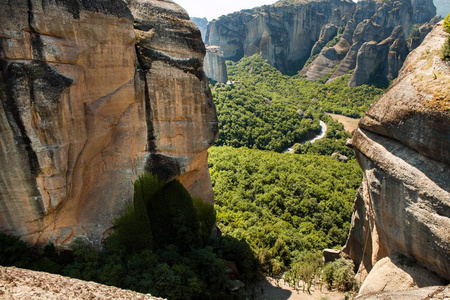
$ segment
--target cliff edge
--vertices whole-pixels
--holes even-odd
[[[360,294],[397,290],[407,290],[419,287],[448,284],[450,277],[450,89],[450,63],[440,59],[440,52],[447,36],[440,22],[426,38],[424,42],[408,56],[398,78],[386,94],[371,107],[362,119],[350,143],[356,152],[358,161],[364,173],[363,181],[355,201],[351,231],[346,245],[343,250],[352,258],[358,268],[358,279],[365,279]]]
[[[121,214],[131,202],[133,195],[133,181],[146,170],[154,173],[164,180],[178,178],[193,195],[212,203],[213,195],[207,165],[207,149],[215,140],[218,128],[214,105],[202,67],[205,50],[199,31],[182,8],[171,1],[163,0],[50,1],[44,0],[18,0],[0,2],[0,149],[0,231],[16,235],[33,244],[51,241],[57,244],[70,242],[73,236],[85,235],[98,244],[111,228],[113,220]]]

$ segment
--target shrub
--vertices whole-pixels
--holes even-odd
[[[298,260],[292,264],[290,269],[285,276],[285,280],[295,289],[297,289],[297,285],[301,279],[303,282],[303,292],[307,291],[310,295],[310,289],[312,285],[313,281],[319,273],[319,271],[323,265],[322,256],[320,252],[305,252],[298,256]]]
[[[200,224],[200,233],[203,245],[207,244],[211,236],[211,234],[216,222],[216,215],[213,204],[206,203],[202,199],[198,197],[193,197],[193,204],[197,214]]]
[[[10,266],[14,265],[18,267],[23,267],[29,264],[30,260],[30,254],[31,252],[26,243],[22,241],[17,237],[0,233],[0,265],[5,266]]]
[[[132,205],[128,208],[127,212],[115,221],[114,226],[115,230],[114,237],[119,243],[126,246],[129,250],[138,251],[145,249],[152,249],[153,245],[153,237],[151,229],[151,223],[147,211],[148,204],[150,200],[161,187],[163,183],[159,181],[157,177],[151,174],[147,173],[138,178],[134,184],[134,196]]]
[[[352,262],[348,260],[343,259],[339,259],[335,261],[327,264],[326,264],[323,270],[322,277],[330,290],[333,286],[334,287],[341,291],[347,291],[351,289],[355,284],[355,280],[354,278],[355,274],[353,270],[354,266]]]
[[[443,25],[445,30],[449,33],[450,33],[450,14],[448,15],[444,18],[444,22]]]
[[[450,36],[449,36],[446,41],[442,50],[442,57],[445,61],[446,60],[450,61]],[[450,14],[445,17],[444,19],[444,23],[443,25],[445,30],[449,33],[450,33]]]
[[[200,231],[199,220],[194,207],[192,198],[182,184],[177,181],[171,181],[162,187],[150,200],[147,206],[147,212],[152,225],[151,230],[153,235],[154,249],[161,249],[170,244],[176,245],[179,249],[184,251],[188,250],[192,247],[198,247],[200,244]]]
[[[244,281],[252,281],[259,280],[261,275],[260,265],[258,263],[252,250],[248,244],[243,240],[239,240],[230,236],[223,236],[219,237],[215,237],[211,239],[210,244],[213,248],[214,252],[217,253],[218,257],[223,259],[227,261],[232,261],[236,263],[237,268],[240,272],[240,279]]]
[[[144,174],[135,182],[134,187],[135,192],[133,201],[126,213],[115,221],[115,232],[111,238],[131,251],[141,251],[145,249],[163,249],[169,245],[174,245],[183,252],[194,248],[206,245],[210,237],[216,219],[213,205],[204,202],[199,198],[193,198],[180,182],[174,180],[168,183],[160,182],[157,177],[151,174]]]

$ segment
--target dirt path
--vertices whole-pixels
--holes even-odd
[[[327,115],[331,116],[333,119],[338,121],[342,123],[343,124],[346,131],[351,132],[356,129],[360,120],[360,118],[351,118],[343,115],[327,113]]]

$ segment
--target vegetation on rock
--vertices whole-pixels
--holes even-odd
[[[445,61],[446,60],[450,61],[450,36],[449,36],[446,41],[443,47],[442,52],[442,57]],[[444,22],[443,24],[444,28],[447,33],[450,33],[450,14],[446,17],[444,18]]]
[[[84,239],[76,239],[70,246],[71,250],[57,250],[51,244],[42,249],[29,248],[26,244],[15,237],[0,234],[0,265],[7,266],[13,265],[30,269],[51,272],[85,280],[92,281],[172,299],[245,299],[244,290],[231,291],[233,283],[227,274],[227,261],[235,261],[240,275],[239,279],[248,283],[258,278],[258,266],[252,251],[246,243],[229,236],[209,238],[215,221],[215,213],[212,205],[203,202],[197,198],[193,199],[179,182],[173,181],[167,183],[161,182],[152,174],[144,174],[135,183],[135,193],[133,203],[128,210],[115,224],[115,232],[106,239],[100,252]]]

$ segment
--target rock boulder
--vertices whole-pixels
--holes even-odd
[[[441,48],[447,36],[440,22],[427,37],[422,45],[408,56],[398,78],[386,94],[371,107],[361,121],[351,141],[351,146],[355,149],[358,161],[364,173],[363,182],[355,201],[350,235],[343,251],[350,256],[358,267],[358,274],[362,279],[376,269],[375,266],[384,258],[400,254],[410,258],[417,264],[435,273],[445,281],[450,281],[450,187],[450,144],[450,65],[439,58]]]

